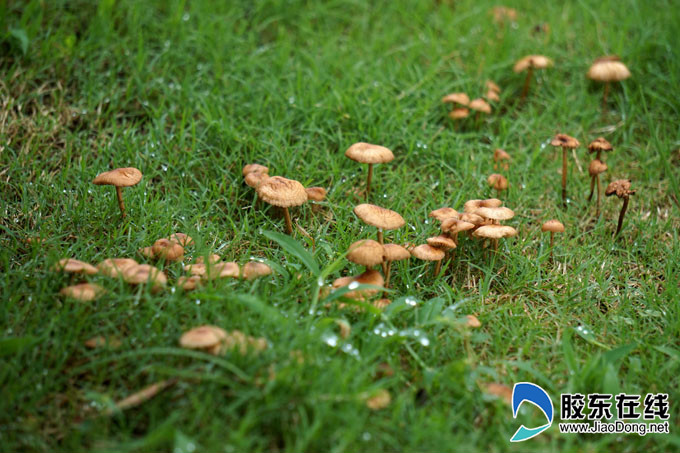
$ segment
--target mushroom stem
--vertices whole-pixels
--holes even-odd
[[[122,217],[124,218],[126,217],[125,208],[124,202],[122,196],[122,188],[117,186],[116,187],[116,192],[118,203],[118,205],[122,214]]]
[[[373,164],[369,163],[368,166],[367,183],[365,195],[365,200],[368,200],[370,191],[370,187],[373,173]]]
[[[629,196],[625,196],[624,199],[621,211],[619,217],[618,222],[617,229],[614,235],[615,239],[616,238],[622,228],[623,222],[628,205],[629,200]]]
[[[562,155],[563,159],[562,166],[562,202],[564,207],[567,208],[567,193],[566,189],[567,179],[567,148],[562,146],[562,151],[563,151]]]
[[[527,74],[525,80],[525,81],[522,92],[520,97],[520,101],[523,101],[526,97],[528,93],[531,79],[532,78],[533,68],[530,66],[527,70]]]
[[[441,269],[441,264],[442,260],[437,260],[436,263],[434,271],[434,275],[436,278],[439,274]]]
[[[609,82],[605,82],[605,85],[603,93],[603,98],[602,103],[603,113],[605,113],[607,109],[607,98],[610,87],[610,83]]]
[[[378,237],[378,241],[382,246],[384,243],[384,237],[383,233],[382,228],[378,228],[377,239]],[[381,265],[383,272],[383,273],[386,277],[387,271],[387,266],[386,262],[382,261],[384,262]]]
[[[592,177],[591,175],[590,189],[590,193],[587,199],[587,200],[589,203],[592,199],[594,192],[595,184],[595,180],[596,176],[594,174]]]
[[[554,239],[554,233],[552,230],[550,233],[550,256],[552,259],[553,255]]]
[[[293,232],[292,223],[288,208],[284,207],[283,209],[286,223],[286,233],[292,236]]]
[[[599,175],[600,174],[596,175],[597,190],[596,213],[596,217],[599,217],[600,211],[601,187],[600,189],[600,179]]]
[[[391,268],[392,262],[388,261],[384,264],[386,268],[385,273],[385,285],[384,283],[385,288],[389,288],[390,279],[391,273]]]

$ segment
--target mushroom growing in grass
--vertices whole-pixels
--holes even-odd
[[[534,69],[544,69],[554,65],[551,59],[542,55],[529,55],[522,58],[515,63],[513,70],[516,74],[525,71],[527,72],[522,92],[520,97],[520,101],[524,100],[528,94],[530,83]]]
[[[515,215],[514,211],[506,207],[500,206],[496,207],[480,207],[474,213],[486,219],[491,220],[493,224],[499,224],[500,221],[512,219]]]
[[[242,278],[248,280],[253,280],[257,278],[266,276],[272,274],[272,269],[267,264],[256,261],[250,261],[243,266],[242,271]]]
[[[271,205],[283,208],[286,224],[286,230],[289,235],[293,234],[292,223],[288,209],[290,207],[299,206],[303,204],[307,201],[307,194],[304,187],[300,182],[279,176],[274,176],[264,181],[258,185],[257,190],[258,196],[263,200]]]
[[[119,208],[124,219],[126,216],[125,207],[122,196],[122,188],[136,185],[141,181],[142,177],[141,171],[132,167],[128,167],[126,168],[119,168],[106,172],[100,174],[96,176],[92,183],[96,185],[112,185],[116,188],[116,192]]]
[[[435,278],[439,273],[441,268],[441,262],[445,257],[445,252],[428,244],[422,244],[414,247],[410,250],[412,256],[418,259],[426,261],[435,261],[436,263],[433,276],[434,274]]]
[[[491,239],[493,243],[494,250],[498,250],[498,239],[503,238],[509,237],[513,237],[517,235],[517,231],[513,227],[502,225],[493,224],[491,225],[484,225],[476,229],[473,233],[475,237]]]
[[[470,99],[466,93],[459,92],[457,93],[451,93],[445,96],[441,99],[442,103],[448,103],[452,104],[453,108],[448,114],[451,119],[455,121],[461,119],[465,118],[469,115],[469,111],[467,107],[470,103]]]
[[[401,215],[394,211],[371,204],[366,203],[355,206],[354,211],[355,215],[365,223],[378,229],[377,236],[378,241],[381,245],[384,244],[384,239],[383,230],[393,230],[402,227],[405,223],[405,221]],[[383,263],[383,272],[386,273],[386,264]]]
[[[384,252],[385,270],[385,287],[388,288],[390,280],[391,272],[391,266],[393,261],[399,261],[408,259],[411,256],[408,250],[400,245],[396,244],[384,244],[383,247]]]
[[[60,260],[53,266],[52,270],[68,273],[93,275],[98,273],[98,269],[90,264],[76,259],[70,258],[65,258]]]
[[[580,146],[580,144],[578,140],[566,134],[557,134],[551,141],[551,145],[555,147],[562,147],[562,198],[563,206],[567,207],[567,192],[566,188],[567,180],[567,149],[574,149]]]
[[[459,214],[455,209],[448,207],[444,207],[431,211],[428,216],[434,218],[441,222],[447,219],[452,218],[458,218]]]
[[[152,250],[154,257],[168,261],[181,261],[184,255],[184,248],[179,243],[166,238],[156,240],[152,246]]]
[[[368,289],[356,290],[354,289],[360,285],[368,285],[380,287],[384,287],[384,280],[382,275],[377,270],[368,270],[356,276],[341,277],[335,280],[332,285],[333,289],[337,289],[348,286],[352,291],[345,292],[344,296],[350,299],[361,300],[372,297],[380,291],[379,289]],[[340,304],[338,308],[344,308],[345,304]]]
[[[345,156],[357,162],[368,164],[367,182],[366,185],[365,199],[368,200],[369,196],[374,164],[385,163],[392,161],[394,156],[391,150],[385,147],[377,145],[362,142],[358,142],[350,146],[345,152]]]
[[[445,234],[440,234],[442,235],[426,238],[427,244],[440,250],[444,251],[446,260],[446,255],[449,255],[449,259],[453,260],[456,247],[457,247],[456,242],[452,238]]]
[[[509,170],[509,163],[511,156],[504,149],[498,148],[494,150],[493,156],[494,166],[493,168],[497,170]]]
[[[497,84],[490,80],[488,80],[484,83],[487,90],[486,96],[485,94],[486,99],[492,102],[496,102],[500,101],[499,95],[501,91],[500,87]]]
[[[105,293],[105,289],[98,285],[90,283],[83,283],[66,287],[60,290],[60,294],[66,297],[74,299],[83,302],[88,302],[94,300],[104,293]]]
[[[136,266],[132,266],[126,269],[123,274],[123,278],[128,284],[135,285],[144,284],[148,282],[151,286],[153,292],[157,292],[165,286],[167,282],[167,276],[161,271],[155,267],[147,264],[141,264]]]
[[[597,186],[596,211],[596,216],[599,216],[600,208],[601,191],[600,184],[600,174],[604,172],[608,169],[607,165],[603,162],[595,158],[589,165],[589,169],[588,170],[591,177],[591,183],[590,194],[588,198],[588,202],[592,199],[593,193],[596,185]]]
[[[373,266],[383,263],[384,259],[384,249],[382,245],[376,241],[368,239],[364,239],[355,242],[350,245],[346,258],[352,262],[365,267],[368,272]]]
[[[109,258],[111,259],[106,259],[97,265],[97,269],[104,275],[114,278],[122,277],[125,270],[131,267],[139,265],[134,259],[126,258]]]
[[[629,196],[635,194],[636,190],[631,190],[631,184],[630,180],[625,180],[616,180],[609,184],[605,191],[605,196],[610,196],[615,195],[619,198],[623,199],[623,205],[619,217],[616,231],[614,237],[618,235],[622,228],[623,222],[629,201]]]
[[[481,113],[487,114],[487,115],[491,113],[491,107],[483,98],[478,98],[471,101],[469,105],[469,109],[476,111],[476,119],[479,120]]]
[[[184,348],[201,350],[213,355],[219,355],[223,350],[228,335],[226,331],[216,326],[207,325],[194,328],[184,333],[180,339],[180,346]]]
[[[496,190],[499,197],[502,191],[507,190],[509,184],[507,178],[499,174],[492,174],[486,179],[489,186]]]
[[[309,187],[305,188],[308,198],[308,200],[318,202],[324,201],[326,197],[327,191],[324,187]]]
[[[458,238],[458,234],[461,232],[468,231],[475,228],[475,224],[466,221],[461,219],[450,218],[445,220],[441,224],[441,230],[445,233],[453,236],[452,239],[457,244]],[[483,220],[479,215],[480,224]]]
[[[554,233],[562,233],[566,230],[564,226],[559,220],[553,219],[545,222],[542,226],[542,232],[550,232],[550,255],[552,258],[553,252],[552,250],[554,245]]]
[[[619,82],[628,78],[632,75],[629,70],[620,60],[618,56],[612,55],[614,56],[604,56],[596,59],[589,69],[587,75],[589,79],[600,82],[605,83],[602,104],[604,112],[606,109],[607,98],[611,82]]]

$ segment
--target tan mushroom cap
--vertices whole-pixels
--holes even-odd
[[[512,70],[517,73],[524,71],[530,68],[539,69],[544,69],[549,67],[553,65],[553,61],[549,58],[545,56],[541,55],[529,55],[522,58],[516,62]]]
[[[211,265],[200,264],[192,265],[189,271],[193,275],[201,275],[204,279],[209,280],[220,278],[240,278],[240,266],[235,262],[218,262]]]
[[[383,244],[384,254],[384,261],[399,261],[407,259],[411,257],[410,252],[404,247],[398,244],[389,243],[391,244]]]
[[[66,287],[60,290],[60,294],[66,297],[78,300],[84,302],[88,302],[96,299],[102,294],[106,292],[104,288],[98,285],[91,283],[82,283],[80,284],[74,285]]]
[[[361,163],[372,164],[386,163],[393,160],[394,156],[391,150],[385,147],[377,145],[362,142],[358,142],[350,146],[345,152],[345,156],[353,160]]]
[[[132,266],[126,269],[123,273],[123,277],[126,282],[133,285],[142,284],[149,282],[156,287],[165,286],[167,279],[166,275],[161,271],[155,267],[147,264],[141,264],[136,266]]]
[[[428,244],[422,244],[413,248],[411,251],[412,256],[418,259],[428,261],[437,261],[442,260],[445,256],[445,252]]]
[[[332,285],[335,290],[349,285],[354,282],[361,284],[382,287],[384,286],[384,279],[381,273],[375,270],[367,270],[361,274],[354,276],[341,277],[335,280]],[[363,300],[365,298],[370,297],[378,293],[379,289],[361,289],[363,290],[348,291],[344,296],[351,299]]]
[[[636,191],[630,189],[631,185],[631,180],[616,180],[610,183],[607,187],[605,191],[605,196],[610,196],[615,195],[620,198],[623,198],[635,193]]]
[[[195,259],[195,264],[203,264],[208,263],[213,264],[217,263],[221,261],[221,257],[219,255],[215,254],[210,254],[206,256],[208,257],[200,256]]]
[[[307,200],[307,194],[304,187],[300,182],[279,176],[274,176],[261,183],[257,188],[258,196],[266,202],[272,205],[282,207],[289,207],[303,205]]]
[[[588,170],[590,175],[593,176],[598,175],[606,171],[607,171],[608,167],[606,163],[605,163],[600,160],[596,159],[590,162]]]
[[[599,137],[594,140],[588,145],[588,149],[590,152],[605,151],[612,151],[613,147],[604,137]]]
[[[442,103],[449,103],[458,104],[463,106],[467,106],[470,102],[470,98],[466,93],[460,92],[451,93],[443,97],[441,100]]]
[[[587,72],[587,77],[593,80],[601,82],[613,82],[625,80],[631,76],[631,74],[627,66],[620,61],[618,56],[607,56],[596,59]]]
[[[244,166],[242,170],[242,174],[244,177],[250,173],[255,172],[261,173],[268,174],[269,170],[269,168],[263,165],[258,164],[254,163],[255,164],[248,164]]]
[[[132,167],[128,167],[126,168],[119,168],[106,172],[100,174],[96,176],[92,183],[96,185],[112,185],[118,187],[127,187],[136,185],[141,181],[142,177],[141,171]]]
[[[200,284],[202,280],[200,276],[194,275],[189,276],[180,276],[177,280],[177,286],[181,288],[186,291],[190,291],[196,289]]]
[[[469,116],[469,110],[466,108],[454,108],[448,115],[451,119],[455,120],[465,118]]]
[[[481,323],[477,317],[473,315],[466,315],[466,326],[469,327],[473,328],[477,328],[481,327]]]
[[[456,243],[449,237],[444,235],[440,235],[435,237],[430,237],[426,239],[427,244],[438,249],[445,250],[456,249]]]
[[[471,223],[475,226],[478,226],[483,224],[485,220],[484,219],[484,218],[477,214],[473,213],[468,213],[466,212],[460,216],[459,220],[466,222]]]
[[[502,206],[502,201],[496,198],[488,198],[490,199],[481,200],[477,199],[469,200],[464,203],[464,213],[475,213],[478,208],[483,207],[498,207]]]
[[[405,223],[405,221],[401,215],[394,211],[371,204],[364,203],[355,206],[354,213],[363,221],[367,224],[372,226],[386,230],[393,230],[402,227]]]
[[[488,90],[485,95],[484,97],[489,101],[492,102],[499,102],[500,100],[498,93],[492,90]]]
[[[451,234],[459,233],[465,231],[475,228],[475,224],[459,219],[447,219],[441,223],[441,227],[442,231]],[[479,215],[480,223],[484,221]]]
[[[244,177],[245,182],[249,187],[257,189],[258,186],[263,182],[269,179],[271,177],[267,173],[259,172],[250,172]]]
[[[170,240],[166,238],[161,238],[154,242],[152,249],[153,253],[155,257],[169,261],[178,261],[182,259],[184,255],[184,249],[179,243]]]
[[[242,275],[243,279],[251,280],[272,274],[272,269],[267,264],[256,261],[250,261],[243,266]]]
[[[110,258],[104,260],[98,264],[97,263],[97,268],[102,274],[113,278],[122,277],[125,270],[130,267],[139,265],[134,259],[126,258]]]
[[[326,189],[322,187],[309,187],[305,189],[309,200],[319,202],[323,201],[326,197],[327,193]]]
[[[53,264],[52,270],[60,272],[73,273],[82,274],[93,275],[98,273],[98,269],[90,264],[76,259],[70,258],[65,258],[60,260],[54,265]]]
[[[559,221],[555,219],[552,219],[547,221],[543,224],[541,228],[543,232],[564,232],[565,228],[563,224]]]
[[[149,247],[144,247],[139,249],[137,252],[141,255],[145,257],[150,259],[154,259],[155,257],[152,246],[147,246]]]
[[[227,336],[227,332],[219,327],[210,325],[205,325],[194,328],[184,333],[180,338],[180,346],[189,349],[207,349],[215,347],[226,340]]]
[[[576,148],[580,146],[579,141],[573,137],[565,134],[558,133],[551,141],[551,145],[556,147],[571,148]]]
[[[509,226],[501,225],[485,225],[480,227],[473,232],[473,235],[477,237],[497,239],[507,237],[512,237],[517,235],[517,231],[513,228]]]
[[[477,111],[484,113],[489,114],[491,113],[491,107],[485,100],[481,98],[477,98],[477,99],[472,100],[469,105],[469,109]]]
[[[497,84],[490,80],[488,80],[485,82],[485,86],[487,90],[497,92],[495,93],[500,93],[501,91],[501,89]]]
[[[511,156],[504,149],[498,148],[494,150],[493,157],[494,162],[497,162],[505,160],[510,160]]]
[[[429,213],[429,217],[432,217],[441,222],[447,219],[454,218],[458,218],[459,214],[455,209],[448,207],[443,207],[432,211]]]
[[[379,286],[383,287],[384,283],[384,279],[382,275],[379,271],[370,269],[354,277],[352,280],[360,284]],[[376,289],[372,291],[377,291]]]
[[[184,233],[178,232],[177,232],[172,234],[172,235],[167,238],[170,240],[176,242],[182,246],[182,247],[186,247],[194,244],[194,241],[192,237]]]
[[[484,218],[494,220],[507,220],[512,219],[515,215],[514,211],[506,207],[500,207],[491,208],[487,207],[479,207],[474,213]]]
[[[491,174],[487,179],[488,184],[493,188],[499,191],[508,189],[508,180],[503,175],[497,174]]]
[[[350,245],[349,252],[346,256],[348,260],[357,264],[369,267],[379,264],[383,262],[384,249],[382,245],[376,241],[367,239],[357,241]]]

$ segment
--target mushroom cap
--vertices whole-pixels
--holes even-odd
[[[454,108],[453,110],[449,112],[448,116],[452,119],[455,120],[465,118],[469,116],[469,110],[466,108]]]
[[[95,178],[92,183],[96,185],[112,185],[118,187],[127,187],[136,185],[141,181],[142,175],[141,171],[133,167],[128,167],[124,168],[119,168],[99,174]]]
[[[492,90],[488,90],[485,95],[484,97],[489,101],[492,102],[499,102],[500,100],[498,93]]]
[[[152,249],[155,257],[169,261],[178,261],[182,259],[184,255],[184,248],[178,243],[169,239],[165,238],[161,238],[154,242]]]
[[[356,206],[353,211],[359,218],[367,224],[372,226],[386,230],[393,230],[402,227],[405,223],[405,221],[401,215],[394,211],[371,204],[364,203]]]
[[[141,264],[136,266],[132,266],[126,269],[123,273],[123,279],[128,283],[133,285],[142,284],[149,282],[155,287],[164,286],[167,282],[167,278],[165,274],[155,267],[147,264]]]
[[[186,291],[190,291],[196,289],[202,280],[200,276],[194,275],[189,276],[180,276],[177,280],[177,286],[181,288]]]
[[[225,341],[227,337],[227,332],[219,327],[209,325],[197,327],[184,333],[180,338],[180,346],[189,349],[202,349],[211,348]]]
[[[610,183],[607,187],[605,191],[605,196],[610,196],[615,195],[620,198],[623,198],[635,193],[635,190],[630,190],[631,185],[631,181],[622,179],[620,180],[616,180]]]
[[[463,106],[467,106],[470,102],[470,98],[466,93],[460,92],[451,93],[443,97],[441,100],[442,103],[449,103],[458,104]]]
[[[442,231],[451,234],[459,233],[459,232],[471,230],[471,229],[475,228],[475,224],[459,219],[447,219],[441,223],[441,227]],[[479,217],[482,221],[484,220],[480,217]]]
[[[203,278],[209,280],[219,278],[240,278],[240,269],[239,265],[235,262],[219,262],[210,266],[206,266],[204,273],[202,275]],[[191,272],[193,273],[193,267]]]
[[[66,297],[78,300],[84,302],[95,300],[100,295],[106,292],[104,288],[98,285],[91,283],[82,283],[60,289],[60,294]]]
[[[270,178],[269,174],[262,172],[257,172],[253,171],[245,175],[244,181],[249,187],[257,189],[260,184]]]
[[[411,257],[410,252],[404,247],[398,244],[389,243],[391,244],[383,244],[384,254],[384,261],[399,261],[407,259]]]
[[[541,230],[544,232],[564,232],[565,228],[563,224],[559,221],[555,219],[551,219],[551,220],[546,221],[542,226]]]
[[[126,258],[110,258],[104,260],[97,265],[97,269],[104,275],[114,278],[122,277],[125,270],[130,267],[139,265],[134,259]]]
[[[195,264],[203,264],[208,263],[213,264],[217,263],[221,261],[221,257],[219,255],[215,254],[210,254],[206,256],[208,257],[200,256],[195,259]]]
[[[440,222],[450,218],[458,218],[459,214],[455,209],[448,207],[443,207],[432,211],[429,213],[429,217],[433,217]]]
[[[491,113],[491,107],[485,100],[481,98],[477,98],[477,99],[472,100],[469,105],[469,108],[473,110],[489,114]]]
[[[369,269],[353,278],[353,282],[354,281],[360,284],[379,286],[383,287],[384,283],[384,279],[382,275],[379,271],[375,270]]]
[[[422,244],[413,248],[411,251],[412,256],[418,259],[428,261],[439,261],[445,257],[445,252],[428,244]]]
[[[488,80],[485,82],[485,86],[487,90],[497,92],[495,93],[500,93],[501,91],[501,89],[497,84],[490,80]]]
[[[590,152],[605,151],[612,151],[613,147],[604,137],[599,137],[594,140],[588,145],[588,149]]]
[[[491,174],[487,179],[488,184],[495,189],[499,191],[508,189],[508,179],[503,176],[499,174]]]
[[[251,280],[272,274],[272,269],[267,264],[256,261],[250,261],[243,266],[242,275],[244,279]]]
[[[498,148],[494,150],[493,157],[494,162],[497,162],[505,160],[510,160],[511,156],[504,149]]]
[[[263,174],[268,174],[269,170],[269,168],[263,165],[258,164],[254,163],[255,164],[248,164],[243,167],[242,174],[244,177],[250,173],[254,172],[265,173]]]
[[[323,201],[326,197],[327,191],[324,187],[309,187],[305,189],[306,193],[309,200],[319,202]]]
[[[512,219],[515,215],[514,211],[506,207],[501,206],[492,208],[486,207],[479,207],[474,213],[484,218],[494,220],[507,220]]]
[[[483,207],[499,207],[502,205],[502,201],[498,199],[494,198],[489,198],[491,199],[479,200],[478,199],[468,200],[464,205],[464,213],[475,213],[478,208]]]
[[[456,249],[456,243],[450,237],[443,235],[439,235],[439,236],[427,238],[427,244],[433,247],[443,250]]]
[[[549,58],[545,56],[541,55],[529,55],[522,58],[516,62],[512,70],[517,73],[527,70],[528,68],[543,69],[547,68],[553,65],[553,61]]]
[[[170,240],[176,242],[182,246],[182,247],[186,247],[194,244],[194,241],[192,237],[184,233],[178,232],[177,232],[172,234],[172,235],[167,238]]]
[[[384,309],[389,305],[390,305],[392,301],[390,299],[386,298],[382,298],[373,302],[373,306],[379,309]]]
[[[282,207],[289,207],[303,205],[307,200],[307,194],[303,185],[299,182],[295,180],[289,179],[279,176],[274,176],[260,183],[257,187],[258,196],[266,202],[272,205]]]
[[[346,256],[348,260],[357,264],[369,267],[382,263],[384,260],[384,249],[382,245],[376,241],[367,239],[357,241],[350,245],[349,250]]]
[[[631,76],[629,69],[620,61],[618,56],[606,56],[596,59],[587,72],[587,77],[593,80],[601,82],[613,82],[625,80]]]
[[[334,289],[336,289],[347,286],[352,283],[355,282],[359,284],[363,284],[384,287],[384,279],[380,272],[373,270],[368,270],[363,273],[356,276],[341,277],[335,280],[332,285]],[[357,299],[361,300],[367,297],[370,297],[378,293],[379,290],[375,289],[364,289],[360,290],[350,291],[344,294],[346,298]]]
[[[514,228],[504,225],[484,225],[475,230],[473,233],[474,236],[484,238],[491,238],[496,239],[515,236],[517,232]]]
[[[481,323],[477,317],[473,315],[466,315],[466,326],[469,327],[473,328],[477,328],[481,327]]]
[[[551,145],[556,147],[571,148],[576,148],[580,146],[579,141],[573,137],[565,134],[558,133],[551,141]]]
[[[484,218],[479,215],[475,213],[468,213],[466,212],[460,216],[459,220],[466,222],[471,223],[475,226],[478,226],[483,224],[484,222]]]
[[[350,146],[345,152],[345,156],[353,160],[361,163],[372,164],[386,163],[393,160],[394,156],[391,150],[382,146],[362,142],[358,142]]]
[[[82,274],[93,275],[98,273],[98,269],[90,264],[76,259],[70,258],[65,258],[58,261],[52,268],[52,270],[61,272]]]
[[[593,176],[598,175],[606,171],[607,171],[608,167],[605,163],[600,160],[596,159],[590,162],[588,170],[590,175]]]

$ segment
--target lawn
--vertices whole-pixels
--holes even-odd
[[[671,1],[636,1],[512,2],[518,18],[496,24],[488,1],[229,1],[36,0],[0,2],[0,387],[0,451],[172,451],[176,452],[311,451],[669,451],[680,448],[680,240],[680,51],[676,41],[680,9]],[[440,230],[428,213],[445,205],[462,211],[465,200],[498,196],[487,184],[494,149],[503,148],[513,157],[506,175],[511,186],[499,196],[517,215],[506,223],[518,230],[518,236],[501,240],[497,251],[461,234],[456,258],[434,277],[432,264],[414,258],[393,264],[389,307],[379,310],[318,288],[363,270],[343,256],[352,242],[375,236],[375,229],[358,220],[352,209],[363,200],[367,167],[344,157],[345,150],[359,140],[391,148],[396,159],[375,166],[369,202],[400,212],[407,225],[385,233],[387,242],[420,244]],[[669,393],[671,434],[561,435],[556,426],[520,445],[508,441],[519,425],[538,426],[541,414],[528,408],[515,420],[508,402],[484,390],[490,382],[511,387],[522,380],[542,385],[559,407],[559,393]],[[275,271],[257,280],[217,279],[190,293],[174,288],[183,264],[154,262],[168,274],[168,288],[159,292],[97,275],[85,278],[107,289],[98,300],[85,303],[59,296],[60,289],[80,280],[51,269],[60,258],[73,257],[95,264],[109,257],[131,257],[149,263],[137,251],[177,231],[194,237],[183,262],[212,253],[241,264],[260,258]],[[291,240],[286,240],[284,219],[243,182],[242,167],[250,162],[266,165],[271,173],[328,189],[327,200],[290,209],[296,228]],[[601,135],[613,144],[602,182],[630,178],[634,190],[620,235],[613,239],[622,200],[606,196],[599,218],[587,198],[590,187],[587,144]],[[205,323],[267,339],[266,351],[215,355],[179,348],[181,333]],[[503,88],[491,114],[452,123],[440,98],[456,90],[482,97],[487,79]],[[595,57],[618,54],[633,76],[612,86],[604,115],[601,107],[602,87],[584,76]],[[113,189],[90,183],[97,174],[118,167],[137,167],[145,175],[138,185],[124,189],[127,217],[122,220]],[[535,72],[527,99],[519,101],[525,75],[512,72],[514,61],[527,54],[545,54],[554,60],[554,67]],[[568,207],[562,208],[560,188],[561,151],[548,143],[557,132],[577,137],[582,146],[569,152]],[[150,385],[165,380],[174,384],[135,407],[118,411],[113,404]],[[551,251],[541,223],[554,217],[566,225]],[[84,341],[98,335],[117,339],[120,345],[89,349]],[[367,407],[387,390],[390,404]],[[469,329],[463,321],[471,313],[482,325]],[[352,327],[347,339],[340,336],[339,325]]]

